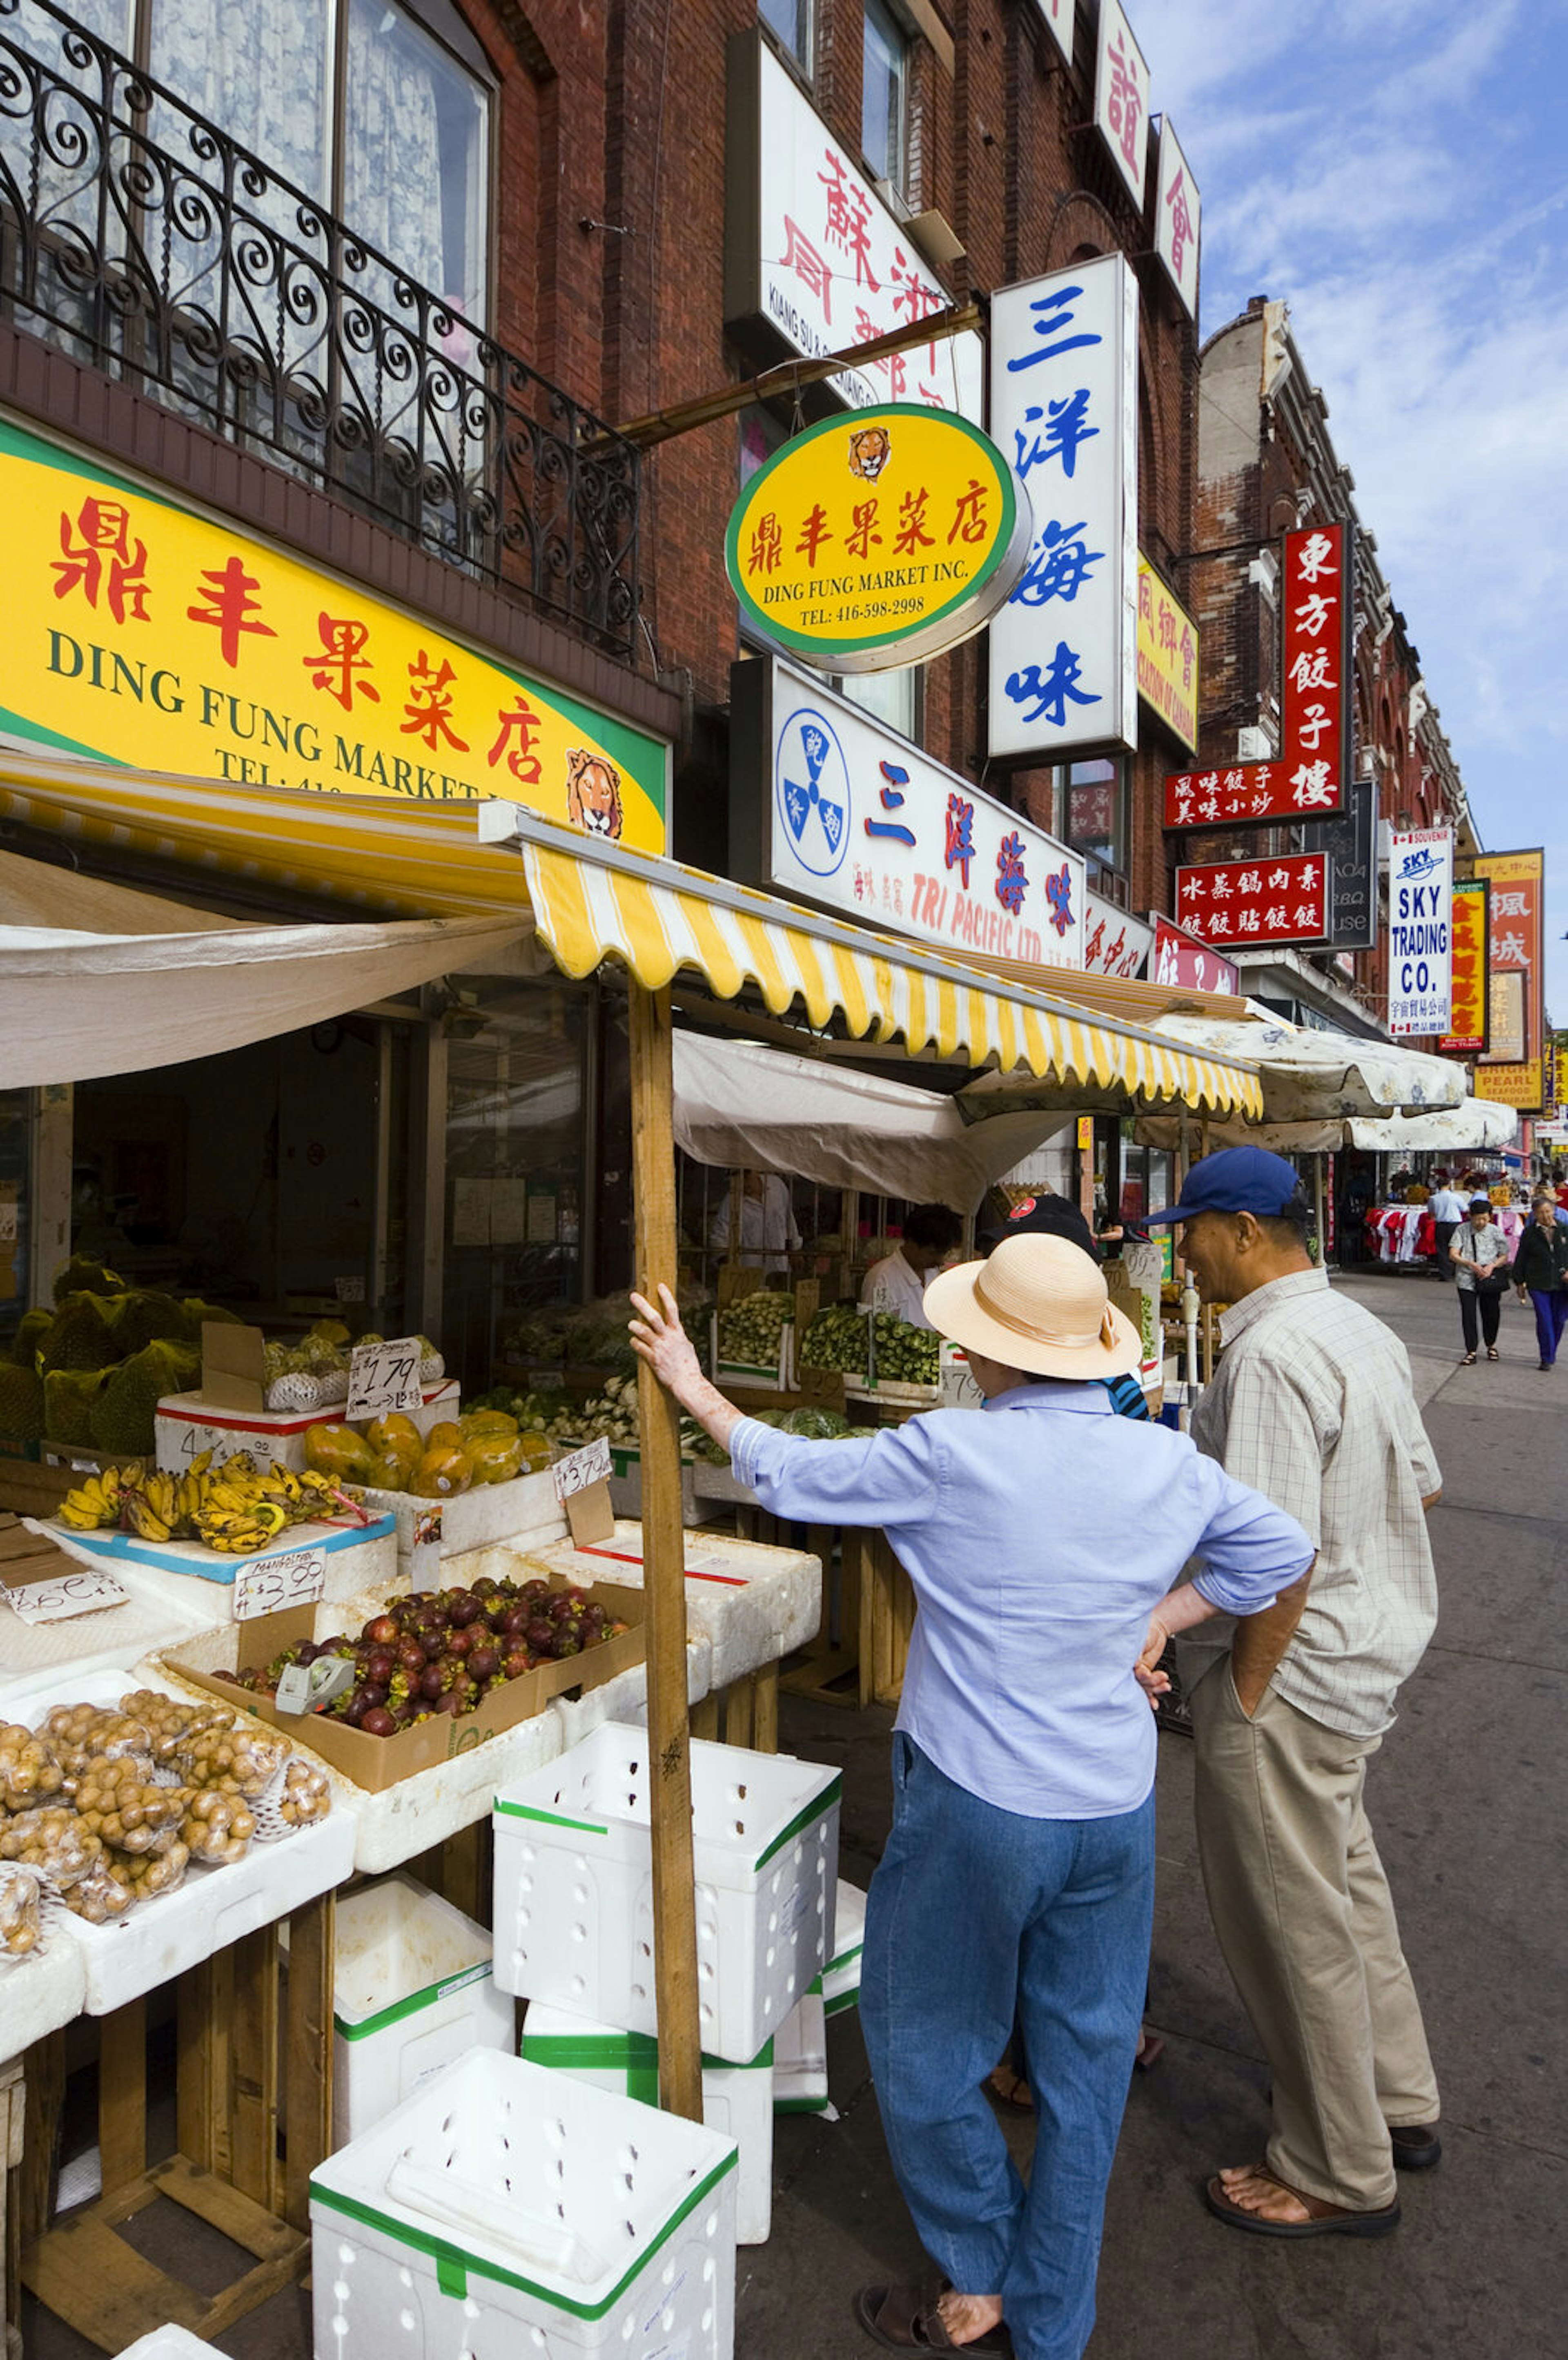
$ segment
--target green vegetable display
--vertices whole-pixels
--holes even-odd
[[[940,1338],[936,1332],[913,1326],[891,1313],[880,1312],[873,1315],[874,1374],[877,1383],[894,1382],[929,1386],[940,1384]]]
[[[718,1314],[718,1349],[720,1361],[756,1368],[772,1368],[777,1365],[783,1331],[793,1317],[793,1296],[781,1291],[762,1289],[735,1300]]]
[[[815,1316],[800,1343],[797,1356],[801,1367],[841,1371],[865,1378],[869,1371],[870,1322],[867,1317],[851,1305],[827,1306]]]

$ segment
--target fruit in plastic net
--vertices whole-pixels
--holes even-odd
[[[111,1873],[108,1855],[105,1852],[63,1896],[66,1906],[85,1921],[96,1925],[107,1924],[126,1915],[135,1905],[137,1895]]]
[[[296,1755],[285,1767],[283,1787],[277,1805],[281,1817],[292,1827],[303,1827],[329,1815],[331,1808],[330,1783],[324,1769]]]
[[[193,1787],[226,1785],[248,1800],[256,1800],[269,1789],[293,1752],[288,1739],[260,1726],[235,1726],[225,1729],[207,1729],[180,1744],[173,1763],[185,1783]]]
[[[36,1732],[53,1752],[66,1775],[67,1784],[93,1761],[137,1756],[150,1765],[153,1741],[146,1724],[122,1712],[85,1703],[54,1708],[46,1717]]]
[[[208,1864],[232,1864],[245,1858],[256,1831],[256,1817],[241,1796],[225,1787],[211,1787],[190,1794],[179,1833],[192,1858]]]
[[[42,1932],[41,1904],[45,1881],[37,1870],[18,1863],[0,1863],[0,1956],[16,1959],[27,1956],[38,1947]]]
[[[0,1724],[0,1811],[23,1813],[61,1792],[65,1775],[48,1743],[19,1724]]]
[[[72,1808],[62,1804],[47,1806],[0,1822],[0,1861],[17,1862],[37,1869],[58,1888],[67,1890],[86,1875],[104,1855],[103,1841],[84,1827]]]
[[[75,1806],[82,1825],[109,1846],[133,1854],[169,1847],[160,1838],[173,1839],[189,1800],[187,1789],[155,1784],[146,1765],[130,1757],[91,1762],[76,1779]]]
[[[188,1846],[176,1839],[159,1851],[134,1856],[111,1851],[105,1854],[104,1866],[107,1875],[127,1896],[130,1903],[151,1900],[177,1889],[183,1881],[191,1856]]]
[[[148,1688],[130,1691],[120,1699],[120,1711],[148,1728],[151,1741],[151,1758],[159,1767],[170,1764],[181,1741],[209,1728],[232,1727],[233,1716],[215,1704],[174,1698]]]

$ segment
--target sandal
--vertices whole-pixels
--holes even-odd
[[[1487,1348],[1487,1360],[1491,1362],[1497,1362],[1500,1356],[1496,1347]]]
[[[1475,1365],[1477,1355],[1473,1351],[1464,1355],[1458,1365],[1463,1366]]]
[[[1249,2233],[1286,2239],[1297,2239],[1335,2234],[1375,2239],[1391,2234],[1399,2224],[1401,2211],[1398,2199],[1376,2211],[1358,2211],[1338,2206],[1289,2187],[1260,2163],[1255,2175],[1298,2200],[1310,2215],[1304,2222],[1276,2222],[1233,2201],[1218,2175],[1205,2182],[1204,2198],[1209,2210],[1220,2219]]]
[[[937,2308],[940,2293],[948,2289],[945,2280],[937,2289],[876,2286],[862,2289],[854,2299],[854,2311],[858,2323],[873,2341],[884,2348],[903,2352],[969,2352],[981,2360],[1011,2360],[1013,2347],[1009,2332],[1003,2322],[965,2345],[953,2344]]]
[[[988,2093],[1009,2109],[1025,2114],[1034,2113],[1034,2101],[1028,2082],[1003,2062],[992,2070],[983,2086]]]

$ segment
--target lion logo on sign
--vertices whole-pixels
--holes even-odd
[[[620,779],[618,769],[603,756],[580,748],[567,750],[567,809],[570,822],[585,832],[615,840],[620,836],[624,821]]]
[[[884,470],[891,457],[891,439],[888,431],[881,426],[852,430],[849,437],[849,465],[850,473],[869,483],[874,483]]]

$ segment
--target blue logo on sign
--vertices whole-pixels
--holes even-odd
[[[775,761],[775,802],[785,841],[796,862],[813,875],[825,878],[834,874],[843,860],[850,835],[851,795],[846,758],[838,738],[826,717],[815,709],[803,708],[791,715],[778,735]]]
[[[1441,865],[1430,848],[1422,847],[1403,857],[1399,873],[1402,880],[1419,879],[1433,873]]]

